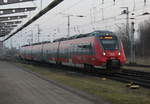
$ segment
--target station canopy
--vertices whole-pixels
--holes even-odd
[[[9,25],[14,24],[18,24],[22,22],[23,21],[10,21],[6,22],[0,22],[0,26]]]
[[[23,21],[10,21],[8,22],[0,22],[0,37],[2,37],[7,35],[15,28],[13,27],[17,27],[17,24],[19,24]]]
[[[3,21],[16,20],[20,19],[27,18],[27,15],[17,15],[15,16],[6,16],[0,17],[0,22]]]
[[[34,7],[17,7],[17,9],[15,4],[13,8],[12,5],[10,9],[7,5],[7,8],[6,8],[3,6],[1,5],[6,5],[19,3],[28,2],[32,2],[36,0],[0,0],[0,6],[2,6],[2,8],[0,10],[0,37],[2,37],[8,35],[17,27],[18,27],[18,23],[19,24],[23,21],[21,20],[28,17],[28,15],[24,14],[18,14],[21,13],[30,12],[36,10],[36,7],[32,6]]]
[[[14,28],[18,26],[17,24],[8,24],[6,25],[5,23],[4,25],[0,25],[0,37],[2,37],[8,35]]]
[[[13,27],[11,28],[16,27],[19,25],[15,24],[10,24],[12,25],[0,25],[0,29],[3,29]]]
[[[25,8],[14,8],[4,9],[0,9],[0,15],[4,15],[18,13],[25,12],[32,11],[36,9],[36,7],[27,7]]]
[[[32,1],[36,1],[34,0],[0,0],[0,5],[4,5],[16,3],[27,2]]]

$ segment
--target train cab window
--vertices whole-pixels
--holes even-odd
[[[118,50],[119,48],[119,43],[117,39],[101,39],[101,43],[105,51],[106,50]]]

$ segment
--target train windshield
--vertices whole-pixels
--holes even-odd
[[[100,40],[104,50],[118,50],[119,48],[119,43],[117,38],[115,37],[103,37],[102,39],[102,36]]]

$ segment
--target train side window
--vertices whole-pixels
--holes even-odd
[[[70,44],[69,49],[69,58],[71,58],[73,54],[73,44]]]
[[[74,55],[78,55],[78,49],[77,45],[74,45]]]
[[[83,44],[83,43],[77,46],[80,48],[81,52],[81,54],[84,54],[91,55],[93,52],[92,53],[93,49],[91,42],[90,44],[88,43]]]
[[[73,53],[71,54],[76,55],[76,46],[75,45],[71,46],[73,47]]]
[[[89,54],[92,55],[94,54],[94,49],[92,44],[90,42],[90,47],[91,47],[89,51]]]
[[[72,48],[70,45],[69,50],[69,58],[71,58]]]
[[[64,47],[62,51],[63,57],[64,58],[66,58],[65,49]]]
[[[82,48],[82,44],[83,43],[77,45],[77,48],[78,46],[77,51],[78,55],[82,55],[83,51]]]
[[[67,59],[67,48],[64,48],[64,55],[63,53],[65,59],[66,57]]]

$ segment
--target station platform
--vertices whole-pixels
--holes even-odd
[[[84,98],[64,89],[53,84],[45,80],[43,80],[35,75],[31,73],[27,72],[16,66],[8,62],[0,61],[0,104],[96,104],[96,103]],[[99,104],[98,102],[97,104]]]

